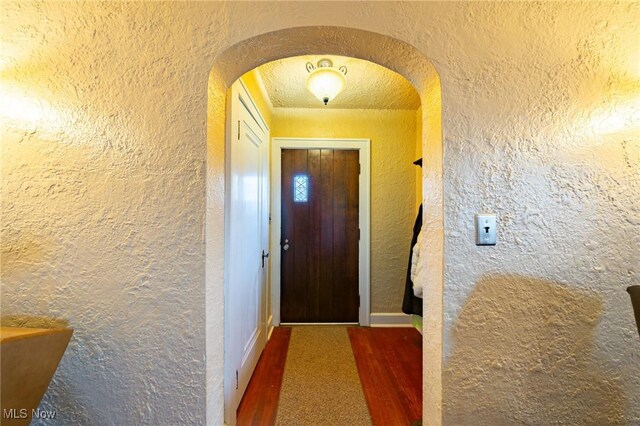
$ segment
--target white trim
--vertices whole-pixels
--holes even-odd
[[[274,325],[280,325],[280,266],[281,258],[280,254],[281,220],[281,149],[310,149],[314,148],[325,149],[358,149],[361,172],[359,179],[359,224],[361,231],[361,237],[359,247],[359,291],[360,297],[359,322],[360,326],[369,326],[370,317],[370,227],[370,139],[293,138],[272,138],[271,151],[272,166],[271,181],[271,215],[272,221],[270,254],[271,252],[272,311]]]
[[[413,327],[412,320],[412,316],[402,313],[372,313],[370,323],[371,327]]]
[[[239,87],[238,90],[237,95],[242,103],[244,103],[247,110],[254,119],[256,123],[264,132],[268,134],[270,130],[260,110],[255,103],[242,79],[236,80],[240,83],[241,89]]]

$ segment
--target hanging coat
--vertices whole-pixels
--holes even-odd
[[[421,203],[413,228],[413,235],[409,252],[409,257],[403,302],[402,311],[406,314],[416,314],[422,316],[423,311],[422,308],[422,299],[415,296],[413,292],[413,283],[411,279],[411,269],[413,250],[418,238],[422,225],[422,213],[423,207]]]

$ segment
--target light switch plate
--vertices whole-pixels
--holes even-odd
[[[496,239],[497,223],[496,214],[476,214],[475,218],[476,226],[476,245],[496,245]]]

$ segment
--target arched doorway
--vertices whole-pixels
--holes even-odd
[[[416,48],[396,39],[372,32],[350,28],[321,26],[290,28],[260,35],[231,46],[215,59],[209,79],[208,96],[207,142],[206,277],[206,348],[207,424],[222,424],[224,416],[223,374],[224,344],[224,249],[226,97],[227,90],[235,80],[248,71],[264,63],[288,57],[312,53],[342,55],[375,62],[404,76],[413,84],[420,96],[422,105],[423,175],[423,202],[425,206],[423,229],[426,233],[429,252],[428,259],[424,259],[427,279],[424,284],[423,369],[423,411],[429,415],[423,416],[425,424],[441,424],[442,400],[442,350],[444,249],[443,184],[443,158],[441,121],[441,94],[440,79],[432,63]]]

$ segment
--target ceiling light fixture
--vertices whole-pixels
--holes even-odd
[[[318,61],[315,67],[311,62],[307,62],[306,68],[309,73],[306,82],[306,86],[309,91],[326,105],[340,93],[346,87],[346,77],[347,69],[344,65],[338,68],[334,68],[331,60],[325,58]]]

